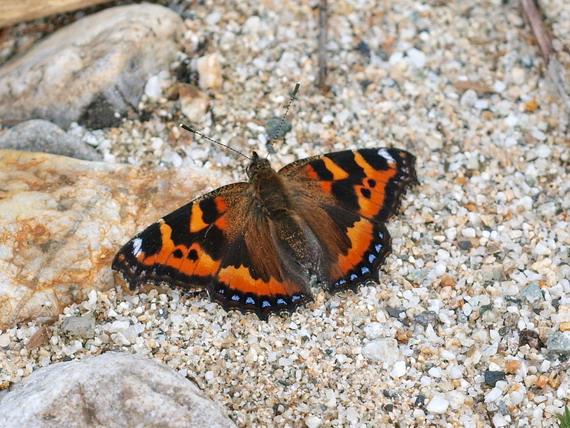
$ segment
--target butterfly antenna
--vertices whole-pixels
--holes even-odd
[[[237,150],[229,146],[211,138],[204,134],[184,124],[181,124],[180,127],[188,131],[204,138],[211,142],[222,146],[248,159],[249,160],[251,160],[251,158]]]
[[[267,144],[268,148],[268,152],[275,153],[273,148],[272,143],[280,134],[281,129],[289,110],[292,103],[296,98],[296,95],[300,87],[300,83],[296,83],[295,87],[293,91],[290,95],[290,98],[285,111],[279,123],[276,131],[273,135],[275,136],[269,140]]]

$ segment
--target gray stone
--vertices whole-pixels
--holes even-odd
[[[38,43],[29,51],[0,68],[0,119],[16,119],[23,120],[37,118],[47,119],[66,129],[71,122],[77,121],[91,128],[98,128],[117,125],[125,114],[137,104],[144,90],[147,79],[169,65],[176,55],[178,39],[183,29],[183,21],[176,13],[164,7],[150,4],[138,4],[111,8],[83,18],[53,34],[45,40]]]
[[[24,151],[48,153],[72,157],[87,160],[102,160],[102,155],[92,147],[81,141],[76,137],[68,134],[56,125],[48,121],[37,119],[24,122],[0,133],[0,149],[11,149]]]
[[[430,324],[435,325],[436,322],[438,318],[438,314],[432,311],[423,311],[423,312],[414,316],[414,320],[415,322],[420,324],[423,326],[427,326]]]
[[[532,283],[525,287],[520,296],[526,299],[531,303],[535,302],[535,301],[543,299],[544,297],[539,285],[537,282],[532,282]]]
[[[39,369],[16,385],[0,399],[0,427],[79,427],[94,426],[117,427],[131,426],[178,427],[233,427],[237,426],[198,387],[184,377],[163,364],[155,362],[141,356],[111,352],[83,360],[55,364]]]
[[[495,387],[498,381],[502,381],[506,379],[506,373],[502,371],[498,371],[486,370],[484,373],[484,380],[485,384],[491,387]]]
[[[554,332],[548,339],[546,345],[547,348],[550,352],[563,355],[570,355],[570,337],[566,334],[562,332]]]
[[[286,120],[282,120],[282,118],[276,117],[272,117],[267,121],[266,126],[266,130],[268,138],[272,140],[284,139],[287,133],[292,130],[292,125],[290,121]]]
[[[72,337],[85,338],[90,338],[94,337],[95,331],[95,318],[91,315],[87,315],[83,316],[75,316],[69,317],[64,319],[61,327],[63,332],[67,335]]]

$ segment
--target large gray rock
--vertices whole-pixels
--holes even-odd
[[[87,160],[102,160],[102,155],[92,147],[81,141],[76,137],[68,134],[56,125],[48,121],[37,119],[24,122],[0,133],[0,149],[9,149],[34,152],[38,152],[55,154]]]
[[[0,68],[0,119],[24,119],[40,118],[49,120],[66,129],[73,120],[92,128],[115,126],[120,122],[120,117],[137,104],[143,92],[146,79],[168,66],[175,57],[179,38],[183,28],[183,21],[176,13],[162,6],[147,4],[138,4],[111,8],[84,18],[58,31],[33,47],[30,51]]]
[[[184,377],[166,366],[143,357],[129,354],[111,352],[82,360],[55,364],[39,369],[23,380],[0,399],[0,426],[7,428],[14,427],[89,427],[93,426],[116,427],[235,427],[234,423],[196,386]]]

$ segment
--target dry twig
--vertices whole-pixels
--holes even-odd
[[[327,65],[326,51],[328,19],[328,7],[327,0],[320,0],[319,5],[319,27],[318,50],[318,63],[317,82],[317,86],[319,89],[324,90],[326,85]]]
[[[535,0],[521,0],[521,5],[523,12],[527,19],[538,44],[541,54],[545,61],[548,73],[557,92],[568,112],[570,112],[570,89],[568,81],[566,77],[564,68],[557,58],[554,51],[550,37],[543,24],[535,2]]]

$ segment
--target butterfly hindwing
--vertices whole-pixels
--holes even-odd
[[[231,241],[223,258],[221,267],[217,274],[214,282],[209,289],[209,293],[212,299],[219,302],[227,309],[236,309],[245,312],[254,312],[262,319],[267,319],[270,313],[285,310],[292,311],[298,306],[312,299],[307,279],[299,273],[289,269],[278,256],[278,251],[273,240],[269,239],[271,235],[268,225],[261,221],[255,221],[253,216],[245,220],[247,223],[242,233]]]
[[[376,279],[377,271],[391,249],[391,238],[384,224],[387,219],[398,210],[402,194],[410,184],[417,183],[414,167],[414,157],[405,151],[394,149],[364,149],[327,154],[299,161],[286,166],[279,172],[302,188],[313,190],[306,192],[311,198],[300,198],[300,207],[306,207],[317,204],[317,208],[302,208],[301,212],[321,211],[320,215],[311,215],[303,217],[318,237],[328,256],[322,275],[321,281],[325,283],[330,291],[336,291],[354,287],[367,281]]]

